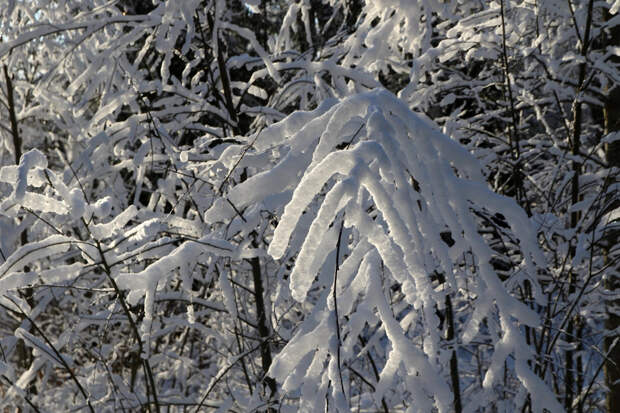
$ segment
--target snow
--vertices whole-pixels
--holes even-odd
[[[24,340],[28,345],[34,349],[34,355],[40,355],[58,365],[58,366],[64,368],[67,364],[70,368],[73,364],[72,360],[66,356],[58,354],[42,340],[33,335],[22,328],[18,328],[14,333],[16,337]]]
[[[73,240],[62,235],[52,235],[40,241],[31,242],[19,248],[12,254],[8,257],[0,267],[0,279],[10,273],[42,258],[46,258],[67,251],[70,247]]]
[[[411,378],[420,373],[430,385],[423,394],[434,395],[432,403],[441,411],[450,411],[450,390],[435,369],[435,358],[440,348],[440,338],[436,328],[439,323],[435,308],[443,305],[444,296],[433,289],[427,275],[438,263],[445,272],[448,286],[455,292],[459,288],[452,261],[469,247],[477,259],[479,282],[473,315],[460,337],[466,344],[477,336],[482,319],[496,309],[503,320],[504,337],[494,353],[494,362],[486,374],[485,386],[490,386],[507,357],[519,351],[521,337],[516,322],[533,326],[540,322],[537,314],[508,293],[490,263],[493,252],[478,232],[475,215],[471,213],[472,205],[479,205],[489,212],[503,214],[520,241],[526,270],[532,275],[545,260],[538,248],[536,236],[524,212],[509,199],[492,193],[484,185],[480,166],[468,153],[423,119],[413,114],[389,93],[379,90],[346,99],[321,116],[322,124],[313,126],[320,140],[313,150],[311,163],[290,163],[289,159],[297,144],[296,134],[282,142],[292,148],[272,170],[283,167],[304,169],[289,201],[285,207],[267,252],[276,259],[282,259],[292,247],[297,254],[290,278],[291,296],[299,302],[304,302],[318,275],[323,279],[326,260],[335,247],[337,222],[342,210],[347,228],[353,228],[364,240],[343,263],[342,278],[348,287],[341,287],[345,312],[354,311],[352,304],[360,293],[377,311],[393,349],[382,373],[382,383],[388,388],[387,378],[400,373],[401,360],[409,360],[404,366]],[[427,328],[422,351],[405,340],[401,326],[391,316],[380,286],[376,281],[367,289],[361,286],[379,273],[378,263],[369,271],[369,254],[381,260],[394,278],[400,282],[407,301],[423,312]],[[272,372],[277,377],[287,377],[286,372],[311,350],[309,332],[295,335],[275,361]],[[358,204],[361,199],[368,199],[379,213],[373,222]],[[457,244],[449,248],[435,229],[448,227]],[[326,314],[323,322],[311,328],[317,336],[327,339]],[[358,130],[362,132],[345,149],[335,150],[338,145]],[[420,192],[414,191],[405,171],[415,176],[421,188]],[[293,234],[303,230],[303,242],[292,244]],[[304,214],[311,220],[310,226],[299,226]],[[333,379],[333,364],[329,364],[325,373]],[[326,301],[326,309],[334,310],[333,301]],[[290,188],[288,181],[277,182],[285,188]],[[300,378],[297,374],[289,383],[299,383]],[[541,292],[535,288],[536,298],[542,300]],[[285,358],[290,365],[279,366]],[[405,207],[420,203],[420,208]],[[358,275],[352,274],[359,265]],[[309,122],[299,133],[308,129]]]
[[[22,206],[38,212],[45,212],[63,215],[69,213],[70,209],[66,204],[66,202],[62,202],[50,197],[36,193],[27,191],[22,199],[20,203]]]
[[[260,7],[261,1],[262,0],[244,0],[244,3],[252,12],[256,14],[261,13]]]
[[[137,208],[133,205],[131,205],[108,222],[100,224],[95,224],[90,226],[91,233],[99,240],[114,236],[124,229],[128,222],[134,218],[138,213]]]
[[[135,16],[126,2],[45,2],[31,0],[0,9],[0,19],[8,20],[0,52],[13,84],[23,155],[14,166],[10,126],[2,129],[6,156],[0,158],[0,301],[3,306],[0,371],[11,380],[0,402],[24,410],[28,402],[57,411],[82,400],[61,364],[68,362],[97,411],[140,410],[154,400],[146,372],[151,369],[158,402],[173,412],[188,406],[216,411],[374,411],[453,412],[452,354],[458,359],[463,411],[517,411],[530,402],[533,411],[559,411],[566,391],[551,389],[552,378],[565,376],[567,355],[580,343],[566,341],[567,322],[578,322],[585,341],[601,339],[609,298],[604,289],[616,251],[603,243],[618,225],[618,210],[610,209],[617,188],[604,151],[619,138],[616,132],[595,140],[604,125],[587,110],[582,111],[582,154],[571,156],[565,133],[571,130],[570,102],[601,107],[601,94],[619,75],[610,61],[619,48],[604,44],[604,32],[618,23],[618,0],[595,3],[591,48],[585,54],[574,47],[587,19],[588,2],[575,0],[571,11],[560,1],[504,3],[383,0],[359,2],[354,9],[339,1],[235,2],[239,11],[223,0],[153,1],[154,10]],[[584,346],[594,357],[577,373],[593,386],[586,403],[596,401],[604,375],[589,368],[604,360]],[[587,88],[576,88],[576,66],[585,62],[594,80]],[[262,296],[253,276],[254,257],[260,261]],[[42,335],[74,360],[60,358]],[[501,92],[509,79],[513,103]],[[258,298],[263,298],[266,326],[262,324]],[[579,197],[572,193],[572,179],[579,182]],[[513,176],[517,165],[524,173],[522,182]],[[514,126],[509,103],[519,112]],[[269,18],[267,32],[255,25]],[[34,357],[21,357],[24,343]],[[500,63],[505,46],[508,69]]]
[[[228,276],[225,272],[220,272],[219,283],[223,297],[225,306],[229,313],[233,318],[237,318],[237,310],[236,301],[231,283]]]
[[[233,31],[248,41],[264,62],[266,67],[269,74],[275,81],[279,83],[281,79],[271,59],[263,48],[257,40],[255,34],[251,30],[226,22],[220,22],[220,27]]]
[[[22,155],[19,161],[19,165],[17,171],[17,179],[15,183],[14,193],[11,195],[16,202],[22,201],[25,196],[28,183],[28,175],[30,170],[36,167],[43,169],[47,167],[47,159],[45,155],[37,149],[32,149]]]

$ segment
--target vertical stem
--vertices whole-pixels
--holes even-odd
[[[567,412],[570,412],[572,409],[573,400],[574,396],[573,385],[574,381],[573,370],[573,350],[567,350],[565,357],[565,377],[564,382],[565,392],[564,407]],[[573,343],[573,322],[571,319],[568,323],[565,339],[569,343]]]
[[[460,388],[458,361],[456,351],[456,347],[454,327],[454,318],[452,305],[450,296],[446,295],[445,303],[446,307],[446,323],[447,325],[446,340],[452,343],[452,353],[450,361],[450,373],[454,398],[454,413],[462,413],[462,406]]]
[[[252,270],[255,298],[255,305],[257,316],[258,332],[261,339],[260,351],[261,355],[261,363],[263,378],[270,391],[270,398],[276,394],[277,388],[275,380],[267,375],[269,369],[272,362],[272,356],[269,343],[270,329],[267,323],[264,296],[265,292],[263,282],[259,257],[254,257],[249,260]],[[218,45],[217,62],[223,89],[226,107],[233,124],[232,129],[234,134],[239,134],[245,132],[240,130],[238,122],[238,117],[233,102],[231,89],[223,53],[223,45],[218,36]],[[212,15],[207,14],[208,24],[213,29],[214,24]],[[269,408],[268,412],[275,412],[274,408]],[[257,246],[256,238],[252,243]],[[241,219],[245,220],[240,213]]]
[[[259,335],[262,339],[260,348],[262,369],[265,381],[270,390],[271,396],[274,396],[276,392],[276,384],[274,379],[266,375],[272,362],[272,356],[268,340],[270,335],[270,330],[267,324],[264,299],[263,297],[264,293],[262,275],[259,258],[255,257],[250,260],[252,271],[255,294],[255,303],[257,315],[258,331]]]
[[[15,152],[15,163],[18,164],[22,154],[22,143],[20,135],[19,137],[18,125],[15,111],[14,96],[12,80],[9,74],[7,65],[3,65],[4,76],[7,89],[7,95],[9,112],[9,116],[11,125],[11,129],[13,140],[13,144]]]
[[[380,377],[378,369],[369,349],[366,353],[366,357],[367,357],[371,366],[375,379],[377,383],[380,381]],[[389,413],[388,407],[384,397],[382,397],[381,404],[385,413]],[[360,335],[358,335],[358,339],[364,348],[367,344],[366,340]],[[374,392],[374,387],[373,390]]]
[[[605,383],[608,389],[605,403],[606,411],[610,413],[620,411],[620,336],[618,332],[620,327],[620,315],[617,309],[620,304],[620,300],[614,298],[606,303],[607,317],[605,321],[605,328],[604,351],[607,355],[604,364]],[[620,133],[620,89],[612,80],[607,89],[607,94],[604,109],[605,134]],[[616,141],[606,145],[605,149],[608,166],[620,168],[620,141]],[[617,296],[620,285],[620,277],[614,275],[614,268],[609,272],[611,276],[605,281],[605,288],[610,297]],[[609,262],[609,249],[618,244],[618,232],[609,231],[605,244],[604,258],[606,266]],[[610,29],[610,34],[606,44],[613,47],[620,44],[620,26],[617,25]],[[620,207],[620,197],[612,192],[616,199],[610,204],[610,211]],[[610,59],[612,65],[620,65],[620,57],[614,55]],[[604,17],[608,22],[612,17],[606,10]],[[617,275],[618,269],[617,265],[615,269]],[[609,184],[613,183],[613,178]]]
[[[520,141],[518,127],[517,112],[515,106],[515,101],[512,90],[512,82],[510,77],[508,59],[508,52],[506,40],[505,6],[504,0],[500,0],[501,30],[502,28],[502,60],[504,72],[504,76],[506,81],[505,87],[507,91],[510,108],[510,112],[512,124],[509,127],[509,143],[513,165],[512,177],[514,184],[514,189],[517,202],[521,205],[525,207],[527,214],[531,215],[530,206],[523,185],[523,174],[521,170],[520,155]]]
[[[142,360],[143,371],[147,382],[147,398],[149,393],[152,395],[156,413],[160,413],[160,408],[158,400],[156,387],[152,370],[148,359],[142,359],[142,356],[141,356],[144,350],[144,345],[140,336],[139,331],[134,319],[121,291],[113,277],[111,269],[106,259],[102,248],[98,240],[96,246],[101,258],[101,262],[104,271],[114,290],[125,315],[127,318],[136,341],[138,345],[139,351],[137,358]],[[147,406],[150,412],[150,400]],[[88,225],[84,222],[86,228],[88,229]]]
[[[332,297],[334,302],[334,306],[336,329],[338,342],[337,353],[337,361],[340,383],[341,389],[344,398],[345,392],[341,368],[341,348],[342,342],[341,338],[339,320],[339,316],[337,302],[337,277],[339,269],[339,261],[343,228],[344,226],[344,216],[343,216],[339,232],[336,248],[336,262],[334,274],[334,280],[332,292]]]
[[[223,44],[218,35],[217,38],[217,62],[225,100],[226,107],[233,124],[232,128],[234,134],[239,134],[238,126],[238,118],[235,109],[227,70],[223,50]],[[212,15],[207,12],[208,25],[214,30],[214,23]]]
[[[574,205],[578,203],[580,198],[580,177],[582,165],[577,159],[580,155],[582,119],[582,108],[581,95],[583,92],[586,73],[586,58],[590,42],[590,34],[593,15],[593,0],[590,0],[588,4],[588,10],[584,34],[581,39],[580,54],[584,57],[583,62],[579,64],[578,79],[576,94],[572,106],[573,119],[571,131],[572,135],[570,139],[571,152],[574,157],[572,163],[572,167],[573,175],[571,181],[571,204]],[[573,351],[569,349],[566,353],[565,364],[565,401],[564,405],[567,411],[571,411],[573,402],[574,394],[573,386],[574,382],[573,363]],[[566,341],[570,343],[574,341],[573,333],[574,329],[574,321],[571,316],[568,323],[566,333]],[[576,278],[572,269],[569,274],[569,297],[574,293],[575,289]],[[579,211],[571,212],[570,221],[570,228],[576,228],[580,218]],[[571,258],[575,256],[576,248],[572,241],[569,249]],[[575,24],[575,31],[579,35],[579,28]]]
[[[509,135],[512,159],[517,160],[520,156],[520,149],[517,134],[517,121],[513,95],[512,93],[511,80],[509,75],[508,58],[506,39],[505,11],[504,4],[504,0],[500,0],[501,23],[502,33],[502,60],[504,68],[504,74],[506,81],[506,86],[508,94],[511,114],[512,121],[511,128],[511,132]]]
[[[9,74],[7,64],[3,65],[3,69],[7,91],[7,96],[10,122],[11,126],[11,131],[13,139],[13,144],[15,153],[14,154],[15,163],[19,164],[22,154],[22,140],[19,134],[18,124],[15,111],[14,92],[12,80]],[[28,241],[27,238],[27,233],[25,229],[21,234],[21,245],[26,245]]]
[[[15,165],[19,164],[22,154],[22,140],[19,134],[19,130],[18,125],[15,108],[14,91],[12,80],[9,74],[6,63],[3,67],[4,76],[7,92],[7,100],[11,130],[13,141]],[[26,346],[23,340],[18,340],[16,349],[21,366],[27,369],[30,365],[32,361],[31,352]],[[33,288],[26,288],[23,293],[26,300],[31,307],[34,307],[33,294]],[[20,242],[22,246],[28,244],[28,236],[27,231],[25,228],[20,235]]]
[[[578,319],[577,332],[576,338],[578,342],[577,347],[576,369],[577,375],[576,386],[577,392],[579,396],[579,402],[577,406],[577,413],[583,413],[584,401],[582,398],[582,390],[584,386],[583,361],[582,353],[583,347],[582,343],[583,335],[583,324],[581,320],[582,319]]]

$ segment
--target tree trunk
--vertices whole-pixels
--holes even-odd
[[[618,308],[620,304],[619,300],[610,300],[607,304],[607,311],[608,317],[605,323],[605,328],[608,333],[604,341],[604,350],[607,355],[604,368],[605,374],[605,380],[608,390],[606,401],[606,411],[610,413],[620,411],[620,335],[617,331],[620,327],[620,314]],[[604,109],[605,129],[605,135],[620,132],[620,87],[612,83],[609,87]],[[620,168],[620,141],[616,141],[606,145],[605,149],[608,166]],[[620,26],[616,26],[611,29],[607,44],[612,47],[620,45]],[[617,294],[617,290],[620,289],[620,281],[617,276],[606,279],[606,287],[610,295]],[[618,232],[611,231],[605,243],[608,249],[618,244]],[[618,195],[611,192],[617,198],[612,202],[610,210],[618,207],[620,203]],[[612,55],[610,63],[616,65],[620,63],[618,56]],[[614,275],[619,269],[610,268],[609,273]],[[611,179],[616,180],[616,176],[612,175]],[[607,15],[606,20],[612,17]],[[618,340],[615,345],[614,340]]]

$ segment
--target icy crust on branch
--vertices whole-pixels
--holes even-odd
[[[521,250],[520,274],[532,283],[535,299],[542,301],[542,295],[534,276],[538,265],[545,262],[525,213],[510,199],[493,193],[484,185],[478,162],[456,143],[413,112],[391,93],[379,89],[332,103],[311,113],[293,115],[263,132],[264,140],[256,139],[259,150],[282,155],[271,162],[263,161],[245,166],[256,168],[260,172],[228,192],[238,209],[248,203],[271,198],[281,192],[293,191],[284,208],[267,252],[276,259],[295,259],[289,279],[292,298],[303,303],[311,290],[324,291],[292,339],[275,358],[269,374],[284,385],[284,391],[301,392],[300,406],[321,410],[327,394],[340,411],[348,410],[340,385],[343,364],[360,356],[354,340],[341,341],[338,337],[356,337],[366,324],[362,320],[376,319],[391,346],[374,395],[388,398],[391,382],[419,390],[412,396],[418,412],[435,408],[443,412],[451,409],[447,366],[441,345],[437,308],[443,308],[446,295],[460,295],[466,278],[474,295],[466,327],[457,326],[458,342],[468,343],[477,335],[484,317],[501,319],[502,339],[485,376],[484,387],[489,392],[510,354],[518,361],[517,377],[532,395],[534,405],[560,412],[559,406],[542,395],[547,387],[526,366],[531,355],[518,326],[536,326],[539,322],[537,314],[510,294],[490,263],[495,253],[480,233],[475,210],[504,215]],[[398,286],[413,309],[405,323],[395,319],[384,296],[392,286]],[[206,213],[208,218],[225,220],[234,216],[234,209],[223,200]],[[342,331],[337,335],[333,298],[329,292],[335,289],[340,308],[339,319]],[[410,326],[420,326],[416,333],[423,335],[421,347],[413,344]],[[475,267],[457,265],[464,253],[473,255]],[[336,257],[338,231],[343,224],[341,255]],[[450,246],[440,235],[448,232],[455,243]],[[431,280],[432,273],[445,276],[445,283]],[[340,266],[337,286],[333,283],[337,262]],[[335,359],[340,345],[342,361]]]

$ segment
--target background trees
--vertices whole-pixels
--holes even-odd
[[[617,411],[617,351],[617,128],[613,123],[616,103],[618,2],[486,2],[188,1],[13,1],[2,12],[0,55],[3,64],[1,204],[0,329],[3,404],[35,410],[150,411],[354,410],[413,411]]]

